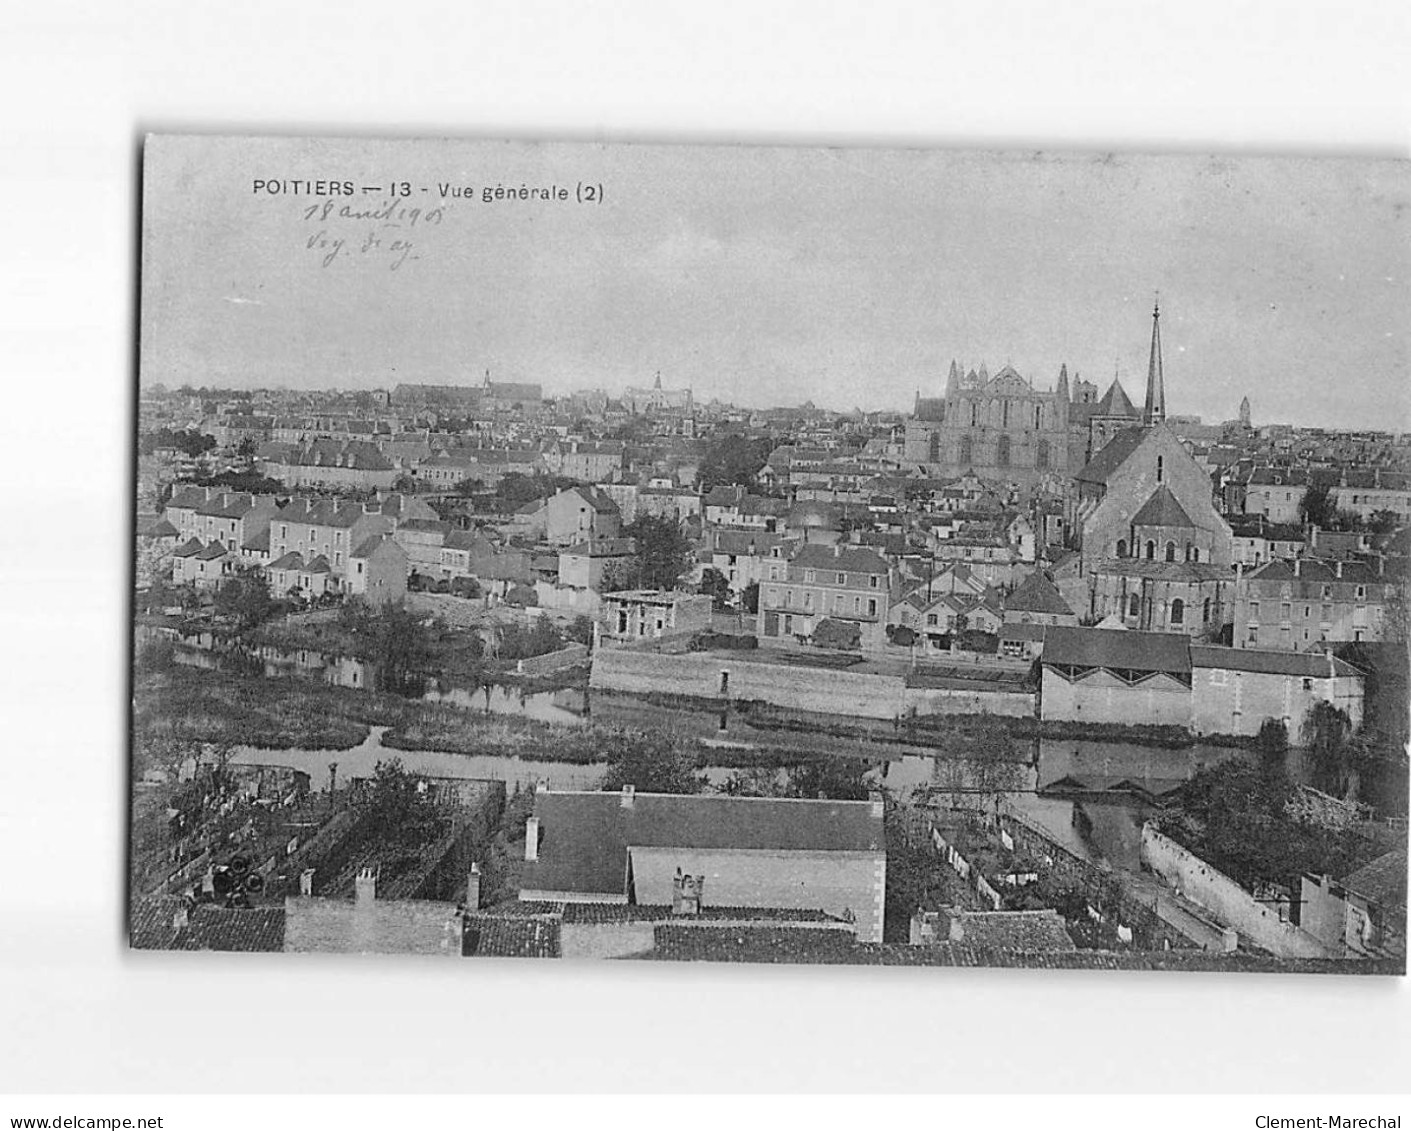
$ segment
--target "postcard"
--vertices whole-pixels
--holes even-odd
[[[136,423],[129,942],[148,950],[1137,970],[1404,974],[1406,957],[1411,258],[1408,163],[1394,160],[383,139],[151,135],[144,144]]]

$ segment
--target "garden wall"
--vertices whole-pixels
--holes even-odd
[[[1262,948],[1281,958],[1305,958],[1336,957],[1336,953],[1293,924],[1281,919],[1277,911],[1257,901],[1233,880],[1158,831],[1150,822],[1142,828],[1141,862],[1177,891]]]
[[[1105,870],[1073,853],[1002,800],[1000,804],[1002,830],[1012,838],[1015,851],[1030,857],[1049,875],[1081,892],[1092,908],[1115,913],[1120,924],[1131,928],[1136,949],[1193,948],[1199,944],[1162,919],[1154,910],[1122,885],[1119,874]]]

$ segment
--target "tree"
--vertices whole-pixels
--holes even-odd
[[[707,445],[700,464],[699,478],[701,491],[708,491],[717,486],[742,486],[748,488],[755,486],[757,473],[766,464],[773,442],[767,438],[749,439],[733,432],[713,441]]]
[[[1309,749],[1313,773],[1313,784],[1317,788],[1338,797],[1344,797],[1348,791],[1360,751],[1354,739],[1351,721],[1347,713],[1326,701],[1318,701],[1308,711],[1302,724],[1302,744]]]
[[[757,614],[759,606],[759,582],[750,582],[742,592],[741,603],[745,613]]]
[[[693,548],[673,519],[644,514],[627,526],[624,532],[636,540],[636,552],[634,561],[635,585],[642,588],[664,590],[674,589],[682,576],[690,568],[693,557]]]
[[[227,580],[215,594],[215,613],[236,621],[240,631],[246,631],[257,626],[270,616],[274,608],[267,581],[262,574],[254,571],[247,571]]]
[[[580,614],[573,619],[566,629],[565,634],[568,640],[589,646],[593,644],[593,620],[586,615]]]
[[[359,807],[367,813],[379,839],[405,844],[422,842],[433,836],[440,825],[440,819],[433,802],[422,788],[419,779],[407,772],[398,758],[376,763],[375,774],[359,799]]]
[[[1262,723],[1256,742],[1257,747],[1260,753],[1261,765],[1266,775],[1276,779],[1284,777],[1287,770],[1286,763],[1289,744],[1287,726],[1279,719],[1268,718]]]
[[[431,649],[429,633],[418,617],[399,604],[390,604],[375,610],[359,597],[345,603],[340,613],[340,626],[354,638],[354,654],[374,665],[379,689],[402,695],[417,696],[422,691]]]
[[[617,728],[611,733],[607,744],[612,753],[602,788],[607,791],[618,791],[628,784],[642,792],[682,794],[699,793],[704,785],[704,778],[697,773],[694,758],[678,745],[675,734],[665,730],[634,731]]]
[[[1401,521],[1397,512],[1386,509],[1379,509],[1372,513],[1368,522],[1368,527],[1371,532],[1378,535],[1384,535],[1394,533],[1401,525]]]
[[[729,583],[725,575],[715,568],[708,568],[703,571],[698,593],[708,596],[712,599],[712,606],[715,611],[722,611],[728,607],[731,592]]]
[[[1309,483],[1299,504],[1300,519],[1303,523],[1325,529],[1331,528],[1337,524],[1337,510],[1332,494],[1331,483]]]

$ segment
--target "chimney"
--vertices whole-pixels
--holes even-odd
[[[538,816],[532,816],[527,820],[526,827],[525,854],[524,859],[528,862],[534,862],[538,860],[538,854],[540,823]]]
[[[673,878],[673,888],[672,909],[673,915],[695,915],[700,913],[702,906],[704,876],[684,875],[679,865]]]
[[[355,881],[355,900],[357,905],[361,907],[369,906],[375,901],[377,876],[376,871],[369,867],[363,867],[358,872]]]
[[[316,870],[311,868],[302,871],[300,875],[300,895],[306,897],[312,896],[313,892],[313,882]]]
[[[870,791],[868,797],[870,808],[870,815],[877,818],[882,818],[884,815],[884,801],[882,793],[878,791]]]
[[[1295,558],[1293,565],[1294,565],[1294,574],[1295,578],[1299,578],[1301,575],[1301,559]]]
[[[468,910],[478,910],[480,906],[481,871],[478,863],[472,862],[468,878],[465,902]]]
[[[622,808],[632,808],[635,800],[635,786],[631,784],[625,784],[622,788],[620,796],[620,804]]]
[[[1339,560],[1335,565],[1336,577],[1341,580],[1343,574],[1343,562]]]
[[[947,916],[949,921],[948,930],[948,939],[953,942],[959,942],[964,940],[965,936],[965,929],[957,913],[952,913]]]
[[[183,902],[175,908],[172,919],[172,929],[178,931],[186,929],[189,925],[189,905],[185,902]]]

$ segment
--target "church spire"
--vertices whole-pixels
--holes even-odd
[[[948,397],[958,393],[961,379],[959,370],[956,361],[952,359],[947,379],[945,392]]]
[[[1165,422],[1166,412],[1159,321],[1159,298],[1153,309],[1153,326],[1147,388],[1142,421],[1144,425],[1151,426]]]
[[[1065,401],[1069,400],[1069,380],[1066,362],[1061,365],[1061,367],[1056,388],[1056,393]]]

